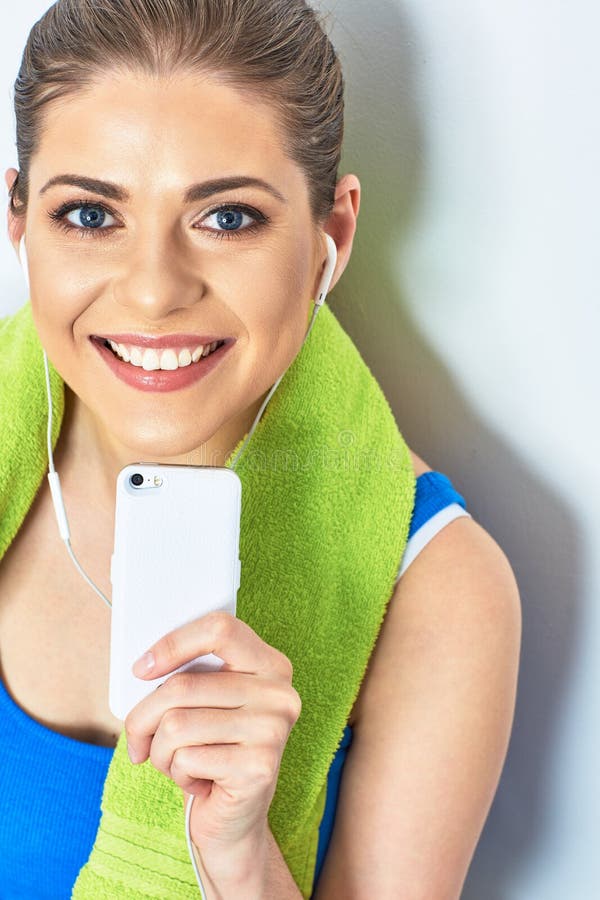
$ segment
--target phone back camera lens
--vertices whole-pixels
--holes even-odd
[[[135,486],[139,486],[144,483],[143,482],[144,480],[142,475],[138,473],[136,473],[130,476],[130,483],[134,485]]]

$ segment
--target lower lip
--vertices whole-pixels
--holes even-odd
[[[100,355],[117,377],[127,384],[141,391],[166,392],[182,389],[198,381],[207,375],[218,365],[235,342],[228,341],[209,355],[190,365],[173,370],[157,370],[147,371],[141,367],[134,366],[119,359],[101,340],[90,338]]]

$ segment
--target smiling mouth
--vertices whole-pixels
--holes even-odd
[[[94,338],[112,352],[114,356],[122,362],[148,371],[163,370],[174,370],[196,364],[201,360],[211,355],[227,342],[223,340],[216,341],[209,344],[192,347],[155,349],[127,344],[118,344],[103,338]]]

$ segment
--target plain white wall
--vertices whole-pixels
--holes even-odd
[[[600,128],[597,110],[600,62],[596,47],[600,13],[591,0],[572,3],[463,0],[382,0],[374,6],[358,0],[321,0],[319,8],[332,11],[331,36],[342,57],[346,79],[346,143],[341,173],[354,171],[362,182],[363,196],[353,257],[330,303],[382,385],[408,442],[434,467],[446,472],[465,496],[471,511],[504,548],[517,574],[523,600],[523,646],[515,725],[503,776],[465,884],[462,900],[593,900],[600,884],[598,844],[599,744],[597,686],[600,682],[600,494],[596,460],[600,446],[597,412],[599,301],[597,269]],[[16,163],[11,92],[28,28],[49,4],[27,0],[11,12],[11,27],[3,29],[0,61],[3,170]],[[25,288],[8,238],[0,242],[2,284],[0,315],[13,310],[25,299]]]

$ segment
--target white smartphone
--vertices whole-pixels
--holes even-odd
[[[117,476],[114,549],[111,564],[112,601],[109,694],[109,706],[112,714],[123,721],[131,709],[174,672],[150,680],[137,678],[131,671],[133,663],[153,644],[170,631],[215,610],[223,610],[235,615],[237,594],[240,582],[239,538],[241,511],[241,481],[233,470],[225,467],[168,465],[151,463],[134,463],[123,468]],[[225,661],[210,652],[185,663],[175,670],[206,671],[219,669]]]

